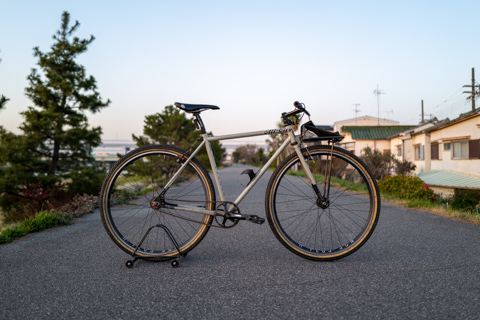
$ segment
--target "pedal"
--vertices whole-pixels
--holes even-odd
[[[263,224],[265,221],[265,219],[255,215],[249,215],[248,217],[247,215],[246,221],[247,221],[258,224]]]

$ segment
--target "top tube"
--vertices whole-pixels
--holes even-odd
[[[293,129],[286,127],[288,128],[273,129],[269,129],[267,130],[250,132],[234,134],[215,136],[209,136],[205,139],[208,141],[214,141],[225,140],[241,138],[248,137],[265,135],[277,133],[283,134],[287,134],[289,131],[293,131]]]

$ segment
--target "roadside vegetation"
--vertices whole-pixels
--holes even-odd
[[[0,223],[0,244],[8,243],[29,233],[38,232],[51,228],[63,225],[69,225],[73,223],[75,218],[77,218],[85,214],[92,213],[97,205],[95,197],[87,194],[81,195],[77,194],[68,203],[56,208],[48,210],[41,210],[22,220],[15,221],[8,224],[4,224]]]
[[[365,148],[360,158],[371,168],[378,182],[382,199],[393,202],[404,207],[412,208],[440,215],[446,217],[480,225],[480,217],[477,212],[478,206],[480,202],[480,191],[476,190],[471,190],[457,191],[452,196],[446,197],[437,194],[423,181],[419,178],[411,175],[416,168],[414,164],[408,161],[399,162],[390,152],[383,153],[377,150],[372,151],[370,148]],[[391,177],[390,172],[395,172],[396,174]]]
[[[470,190],[458,191],[450,197],[444,197],[435,193],[426,183],[419,178],[412,175],[416,167],[412,162],[406,161],[399,161],[389,152],[382,152],[378,150],[373,150],[367,147],[363,150],[360,157],[367,165],[371,170],[378,182],[382,199],[407,208],[412,208],[450,218],[480,225],[480,216],[477,211],[480,206],[480,191],[476,190]],[[234,155],[236,162],[257,166],[261,164],[255,156],[260,150],[253,146],[248,146],[238,147]],[[275,136],[269,141],[269,150],[270,156],[275,151],[273,141]],[[335,180],[338,178],[332,177],[332,184],[340,184],[343,182]],[[292,175],[300,175],[304,176],[304,172],[291,172]],[[362,186],[359,186],[352,190],[362,192]],[[319,177],[320,181],[324,178]]]
[[[103,100],[100,95],[95,78],[86,74],[86,68],[75,60],[86,51],[95,39],[92,35],[85,40],[74,36],[80,25],[78,21],[71,23],[69,12],[63,12],[60,27],[53,37],[54,41],[48,52],[42,52],[39,47],[33,48],[33,54],[37,61],[37,65],[28,76],[28,84],[25,91],[32,104],[22,112],[23,122],[20,126],[21,134],[10,133],[0,124],[0,243],[6,243],[31,232],[36,232],[59,225],[71,224],[74,218],[93,209],[93,195],[99,193],[105,172],[92,156],[92,150],[101,144],[102,129],[98,127],[91,127],[88,122],[87,114],[99,112],[110,104],[109,100]],[[0,109],[6,108],[9,99],[0,94]]]

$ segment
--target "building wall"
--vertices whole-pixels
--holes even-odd
[[[427,159],[427,154],[426,150],[430,148],[430,144],[427,142],[427,138],[425,133],[421,133],[413,136],[409,141],[407,149],[409,157],[407,160],[412,162],[416,165],[416,169],[415,174],[417,174],[429,170],[427,167],[427,161],[424,160]],[[419,148],[423,148],[423,159],[416,158],[416,154],[415,148]]]
[[[433,131],[430,134],[431,143],[438,143],[439,147],[439,160],[431,160],[431,170],[449,170],[480,177],[480,159],[453,159],[453,143],[463,141],[476,140],[480,139],[480,128],[476,125],[480,123],[480,114],[478,116],[456,124]],[[445,145],[449,143],[450,145],[450,150],[445,150]]]
[[[390,140],[390,148],[391,152],[397,160],[402,161],[403,159],[404,148],[403,144],[403,140],[398,136],[394,137]]]

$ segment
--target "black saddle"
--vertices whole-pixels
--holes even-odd
[[[220,109],[219,107],[214,105],[194,104],[187,104],[183,103],[175,102],[175,106],[188,113],[197,113],[208,109],[215,110]]]

